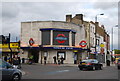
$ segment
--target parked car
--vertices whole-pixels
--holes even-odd
[[[117,66],[119,70],[120,68],[120,58],[117,63]]]
[[[20,81],[22,76],[22,74],[21,70],[15,68],[14,69],[12,65],[7,62],[2,60],[1,58],[0,60],[0,70],[2,73],[2,81],[10,80],[11,81]]]
[[[78,66],[79,69],[82,70],[102,70],[102,65],[103,67],[102,63],[99,62],[95,59],[89,59],[87,60],[82,60]]]

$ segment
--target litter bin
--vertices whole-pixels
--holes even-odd
[[[22,63],[25,63],[25,58],[22,58]]]
[[[108,59],[106,63],[107,63],[107,66],[110,66],[110,61]]]

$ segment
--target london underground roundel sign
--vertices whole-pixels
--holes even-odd
[[[83,40],[78,44],[82,47],[86,47],[87,44],[86,41]]]
[[[58,43],[66,43],[64,42],[68,39],[67,38],[64,34],[58,34],[56,38],[54,39],[56,39]]]
[[[31,47],[34,43],[34,42],[33,38],[30,38],[29,43]]]

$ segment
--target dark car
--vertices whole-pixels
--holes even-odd
[[[120,69],[120,60],[119,58],[117,65],[118,69]]]
[[[2,73],[2,81],[10,80],[11,81],[20,81],[22,76],[22,74],[21,70],[13,68],[13,66],[7,62],[0,59],[0,70]]]
[[[102,63],[100,63],[95,59],[89,59],[87,60],[82,60],[82,62],[80,62],[80,64],[78,66],[80,70],[102,70],[102,65],[103,67]]]

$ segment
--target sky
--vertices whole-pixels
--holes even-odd
[[[20,34],[21,22],[28,21],[51,21],[49,20],[58,21],[64,21],[66,20],[65,17],[67,14],[72,14],[72,16],[75,16],[75,14],[83,14],[84,16],[84,18],[82,18],[86,21],[95,21],[95,16],[98,15],[97,18],[98,18],[97,20],[100,24],[105,26],[106,30],[111,37],[112,27],[114,31],[113,37],[114,41],[114,48],[117,49],[118,47],[118,28],[114,26],[118,24],[118,1],[120,0],[107,0],[103,1],[93,0],[65,0],[67,1],[61,0],[33,0],[35,1],[31,0],[5,0],[0,3],[0,11],[1,9],[0,16],[0,20],[1,22],[0,27],[1,31],[0,34],[7,35],[10,33],[11,33],[11,41],[16,41],[16,36],[19,41],[20,37]],[[104,15],[99,15],[97,14],[102,14],[100,13],[104,13]]]

